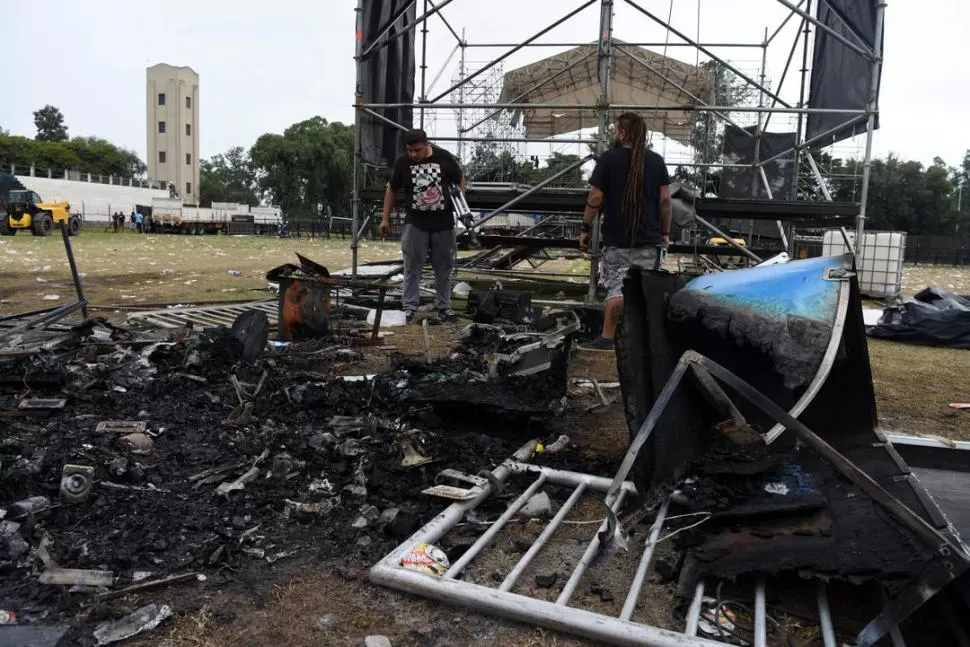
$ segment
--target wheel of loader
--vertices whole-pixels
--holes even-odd
[[[49,212],[39,212],[33,216],[32,231],[33,235],[38,236],[46,236],[50,235],[53,229],[53,221]]]
[[[69,235],[74,236],[79,235],[81,228],[81,223],[78,217],[73,216],[69,218],[68,225],[68,231]]]
[[[1,210],[0,211],[0,235],[11,236],[16,234],[16,230],[9,227],[9,217],[7,213]]]

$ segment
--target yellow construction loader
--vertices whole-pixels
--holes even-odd
[[[13,235],[20,230],[29,230],[34,236],[46,236],[51,234],[56,225],[65,225],[70,236],[77,235],[80,231],[81,222],[79,217],[70,215],[70,206],[68,202],[44,202],[36,192],[25,190],[11,190],[0,209],[0,234]]]

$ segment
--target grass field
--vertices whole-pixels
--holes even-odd
[[[335,270],[351,266],[351,255],[348,240],[288,239],[265,237],[113,234],[87,230],[72,240],[88,301],[99,306],[134,306],[153,303],[194,303],[264,297],[266,271],[282,263],[295,262],[297,251]],[[948,409],[949,402],[970,401],[970,354],[966,351],[928,348],[870,340],[870,349],[875,384],[882,425],[903,432],[943,435],[970,439],[970,412]],[[0,238],[0,313],[19,312],[72,300],[73,286],[60,237],[17,236]],[[932,284],[962,294],[970,293],[970,267],[906,266],[902,291],[910,295]],[[399,259],[398,242],[362,242],[359,257],[364,261]],[[559,270],[582,271],[583,261],[574,261]],[[123,317],[123,312],[113,313],[109,309],[100,313]],[[239,271],[239,277],[230,276],[229,271]]]
[[[251,290],[266,288],[265,272],[276,266],[297,261],[295,253],[300,253],[335,270],[351,266],[351,252],[348,240],[286,239],[264,236],[202,236],[115,234],[87,230],[71,241],[88,300],[95,305],[234,300],[246,298]],[[17,236],[0,240],[0,311],[15,311],[51,305],[53,295],[64,301],[73,298],[73,286],[62,241],[59,236],[45,237]],[[393,259],[400,255],[397,243],[361,243],[360,260],[365,261]],[[240,271],[239,277],[230,276],[230,271]]]

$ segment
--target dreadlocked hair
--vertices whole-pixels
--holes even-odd
[[[630,162],[621,205],[625,224],[629,233],[631,246],[636,244],[643,203],[646,141],[646,127],[645,122],[637,113],[627,112],[620,115],[616,120],[617,127],[625,132],[631,147]]]

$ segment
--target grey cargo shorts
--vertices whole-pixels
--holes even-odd
[[[653,247],[627,248],[605,247],[600,268],[599,284],[607,290],[607,299],[622,297],[623,280],[631,266],[651,270],[658,269],[659,259],[659,247]]]

